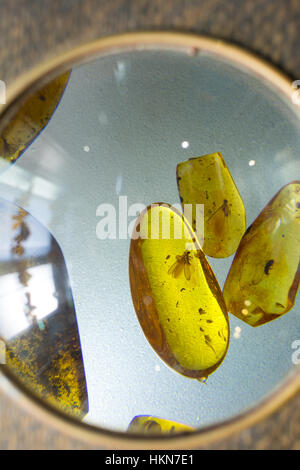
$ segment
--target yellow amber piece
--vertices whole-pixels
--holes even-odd
[[[286,313],[293,307],[299,285],[300,271],[300,181],[294,181],[282,188],[267,205],[248,229],[241,241],[226,280],[224,288],[224,297],[229,311],[240,319],[253,326],[258,326],[277,318]]]
[[[207,260],[202,251],[191,227],[179,212],[167,204],[160,203],[149,206],[140,215],[136,223],[131,242],[129,267],[132,298],[139,321],[146,337],[159,356],[176,371],[188,377],[195,378],[202,381],[220,365],[226,354],[229,342],[229,326],[227,313],[221,290]]]
[[[196,226],[196,222],[194,206],[202,204],[204,208],[203,244],[202,248],[204,253],[212,257],[221,258],[227,257],[233,254],[236,250],[246,228],[246,221],[244,205],[238,190],[223,158],[220,152],[190,159],[177,165],[177,181],[180,198],[182,205],[192,204],[194,214],[192,220],[193,229],[198,232],[200,230]],[[201,239],[199,233],[197,238]]]
[[[133,418],[128,427],[128,432],[136,433],[151,434],[175,434],[189,432],[194,432],[195,428],[176,422],[169,420],[164,419],[153,416],[144,415],[140,415]]]
[[[6,126],[1,133],[0,138],[0,169],[4,161],[13,163],[32,142],[48,123],[56,109],[67,85],[71,71],[68,71],[51,82],[38,91],[31,95],[22,105],[17,113]]]

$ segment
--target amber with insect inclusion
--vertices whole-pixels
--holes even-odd
[[[172,368],[183,375],[202,381],[220,365],[226,354],[229,342],[229,330],[228,317],[222,293],[215,277],[202,251],[191,227],[179,212],[167,204],[160,203],[149,206],[140,215],[136,223],[131,241],[129,269],[132,298],[137,315],[144,333],[156,353]]]
[[[190,159],[177,165],[177,181],[180,198],[183,205],[188,204],[196,205],[197,204],[204,204],[204,226],[203,243],[202,248],[204,253],[212,257],[221,258],[227,257],[233,254],[236,250],[246,228],[246,219],[244,205],[238,190],[223,158],[220,152]],[[194,215],[192,221],[193,230],[196,230],[196,220]]]
[[[171,435],[180,433],[193,432],[195,428],[188,426],[184,424],[154,416],[144,415],[140,415],[133,418],[128,427],[128,432],[133,433],[149,434],[153,435],[158,434],[167,434]]]
[[[275,319],[288,312],[294,305],[299,284],[300,272],[300,181],[294,181],[283,187],[271,200],[248,229],[241,241],[225,283],[224,290],[224,297],[229,311],[233,314],[247,323],[255,327]]]

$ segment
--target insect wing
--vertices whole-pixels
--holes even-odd
[[[185,278],[188,280],[190,280],[191,276],[191,267],[189,263],[185,263],[184,266],[184,270]]]
[[[174,278],[178,278],[182,271],[184,266],[182,261],[177,260],[174,264],[172,264],[168,271],[168,274],[172,275]]]

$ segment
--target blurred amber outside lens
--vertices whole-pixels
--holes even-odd
[[[0,251],[0,287],[1,297],[0,320],[0,336],[5,345],[6,355],[4,368],[31,391],[60,409],[74,416],[83,417],[88,409],[87,391],[75,310],[64,259],[56,240],[43,226],[26,211],[2,199],[0,205],[1,228],[0,233],[1,242]],[[58,105],[67,85],[70,75],[70,70],[29,96],[3,130],[0,137],[0,168],[16,161],[45,127],[50,120]]]
[[[11,203],[1,199],[0,207],[0,336],[5,345],[6,353],[5,364],[1,365],[2,370],[12,375],[28,389],[59,409],[71,415],[82,418],[88,411],[87,390],[75,309],[67,271],[63,255],[58,244],[49,231],[27,212]]]

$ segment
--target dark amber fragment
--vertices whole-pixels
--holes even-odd
[[[73,299],[66,267],[62,253],[55,239],[41,224],[26,211],[2,199],[0,199],[0,337],[6,351],[5,364],[1,365],[1,370],[8,375],[13,377],[30,391],[67,413],[77,417],[83,417],[88,411],[87,391],[79,336]]]
[[[225,283],[224,290],[224,297],[229,311],[236,316],[252,326],[258,326],[277,318],[286,313],[293,307],[299,285],[300,271],[300,181],[294,181],[281,189],[267,205],[248,229],[241,241]]]
[[[226,354],[229,341],[229,330],[228,317],[223,297],[215,277],[195,237],[193,230],[180,213],[167,204],[154,204],[143,211],[137,220],[130,248],[130,282],[132,297],[137,315],[145,335],[157,354],[174,370],[188,377],[195,378],[202,381],[220,365]]]
[[[66,72],[45,86],[40,90],[31,95],[22,105],[18,112],[10,121],[2,131],[0,137],[0,168],[5,161],[10,163],[15,161],[32,142],[48,123],[56,109],[67,85],[70,76],[70,72]]]
[[[176,422],[169,420],[164,419],[153,416],[140,415],[133,418],[128,428],[128,432],[154,435],[157,434],[170,434],[168,435],[190,432],[194,432],[195,428]]]
[[[196,226],[196,204],[203,204],[204,208],[204,233],[202,237],[198,234],[199,238],[203,238],[203,242],[202,248],[204,253],[212,257],[221,258],[227,257],[233,254],[236,250],[246,227],[246,222],[245,211],[242,199],[225,162],[220,152],[190,159],[177,165],[177,180],[178,188],[182,205],[193,204],[194,213],[192,220],[192,224],[194,231],[199,230]]]

